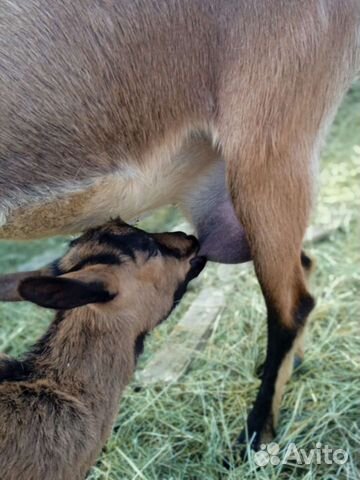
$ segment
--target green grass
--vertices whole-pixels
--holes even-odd
[[[207,480],[225,478],[233,480],[258,479],[264,480],[277,479],[360,479],[360,217],[360,85],[356,85],[347,97],[333,127],[321,165],[321,191],[314,219],[315,224],[327,223],[334,217],[341,217],[345,227],[323,242],[309,247],[309,252],[317,258],[317,269],[312,282],[318,305],[310,321],[305,361],[295,373],[284,398],[277,440],[283,450],[291,442],[308,451],[319,442],[348,451],[349,461],[343,466],[312,463],[308,466],[271,466],[256,468],[253,460],[240,464],[230,473],[222,468],[222,455],[230,446],[242,427],[259,385],[255,370],[263,362],[266,343],[265,310],[258,285],[253,272],[209,266],[202,279],[186,297],[171,319],[153,333],[139,366],[143,367],[147,360],[163,343],[174,324],[188,307],[198,290],[204,285],[214,285],[224,289],[228,299],[227,306],[216,321],[214,330],[204,350],[197,354],[189,372],[175,385],[161,386],[135,391],[136,382],[128,388],[122,401],[117,427],[102,456],[89,478],[93,480],[147,479],[152,480]],[[45,329],[51,314],[30,305],[1,304],[0,309],[0,351],[18,355]],[[34,258],[39,262],[48,251],[55,253],[63,249],[64,239],[18,244],[6,242],[0,244],[0,271],[11,271]],[[146,221],[147,228],[174,225],[173,211],[164,210]]]

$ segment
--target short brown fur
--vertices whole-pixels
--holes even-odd
[[[118,241],[130,234],[129,243],[139,241],[140,248],[134,247],[130,256],[124,251],[98,243],[98,237],[87,236],[83,242],[73,245],[56,267],[61,273],[58,277],[39,275],[33,278],[32,273],[19,283],[20,295],[39,304],[70,301],[71,290],[65,292],[58,288],[64,280],[91,286],[97,281],[111,298],[101,303],[85,303],[76,308],[58,312],[47,333],[20,362],[5,356],[0,356],[0,471],[2,480],[81,480],[95,461],[108,437],[118,410],[119,399],[135,368],[137,339],[149,332],[168,315],[174,305],[174,296],[179,287],[185,288],[188,281],[199,273],[204,264],[203,260],[196,256],[198,245],[194,238],[178,233],[151,236],[118,222],[113,222],[97,232],[117,235]],[[117,256],[120,264],[92,264],[68,273],[79,261],[98,258],[111,261],[112,257],[98,257],[99,253]]]

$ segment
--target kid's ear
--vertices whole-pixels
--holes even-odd
[[[22,299],[32,302],[43,307],[61,310],[70,309],[93,303],[104,303],[113,299],[116,295],[108,290],[105,284],[100,281],[93,281],[87,282],[64,277],[40,276],[42,277],[31,277],[24,280],[20,283],[18,290]]]
[[[26,272],[18,272],[6,274],[0,276],[0,301],[6,301],[15,302],[23,300],[19,294],[18,290],[20,283],[24,280],[29,277],[36,277],[41,275],[45,275],[50,273],[50,269],[48,267],[44,267],[43,269]]]

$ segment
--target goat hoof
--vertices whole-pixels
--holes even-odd
[[[249,452],[255,452],[259,450],[262,443],[261,437],[255,432],[251,437],[251,441],[248,441],[249,437],[247,436],[245,431],[243,431],[238,438],[233,446],[231,451],[223,459],[223,467],[230,471],[233,468],[238,464],[248,460]]]
[[[262,442],[261,435],[257,432],[246,434],[245,430],[243,430],[237,440],[235,446],[241,454],[242,458],[246,458],[249,448],[253,451],[258,451]]]

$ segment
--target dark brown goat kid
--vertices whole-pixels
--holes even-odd
[[[21,298],[58,311],[47,332],[21,361],[4,356],[0,357],[0,464],[1,480],[76,480],[83,479],[109,436],[118,408],[119,399],[135,368],[137,356],[142,350],[145,335],[166,318],[185,291],[188,282],[199,274],[205,264],[205,258],[197,256],[198,244],[195,238],[181,233],[149,234],[117,221],[111,221],[103,227],[91,230],[72,243],[65,256],[51,266],[20,281],[18,289]]]

